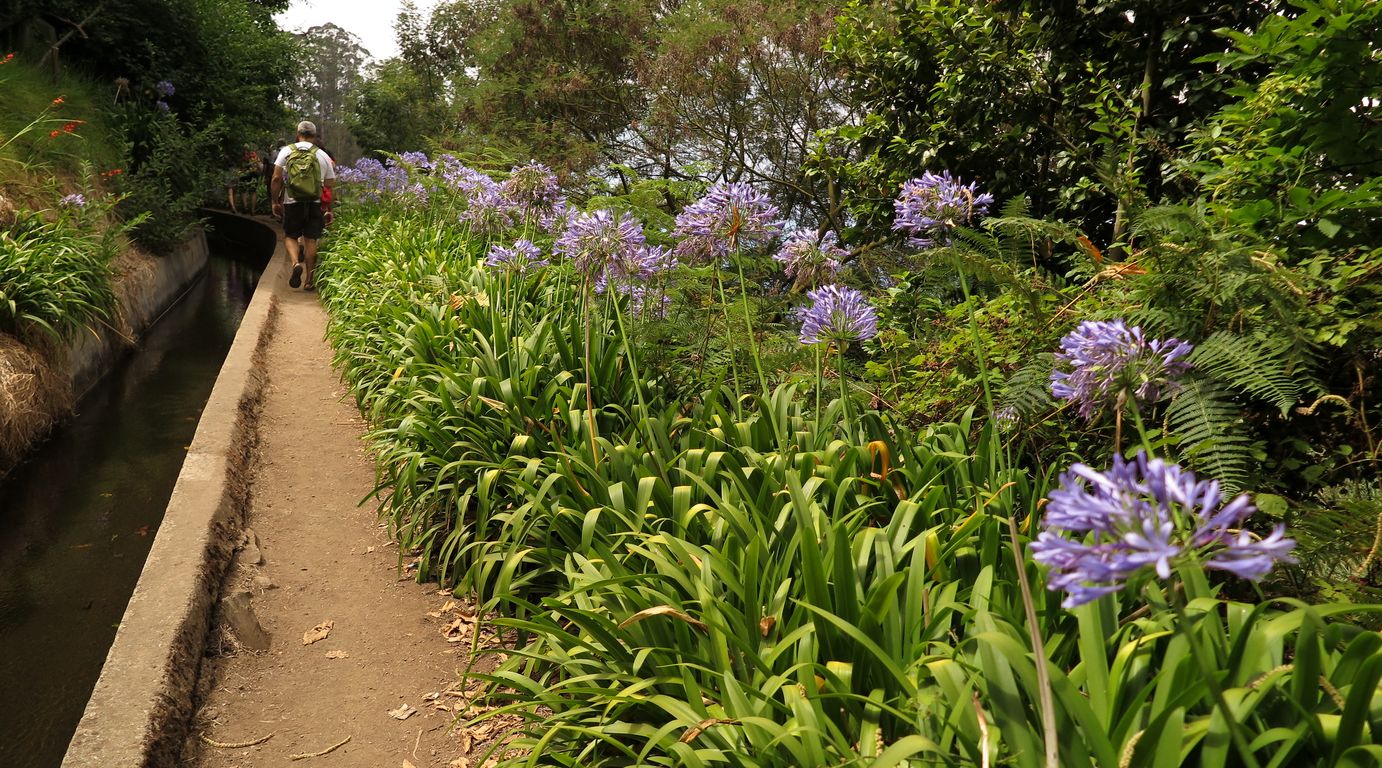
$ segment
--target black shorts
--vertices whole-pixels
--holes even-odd
[[[290,238],[304,237],[308,239],[320,239],[324,228],[324,215],[319,201],[312,200],[289,203],[284,204],[283,225],[285,235]]]

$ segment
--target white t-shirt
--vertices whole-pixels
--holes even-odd
[[[286,193],[286,167],[287,159],[294,146],[304,150],[315,147],[311,142],[301,141],[290,145],[286,145],[280,149],[274,165],[285,170],[285,182],[284,203],[293,203],[297,201]],[[321,171],[323,181],[335,180],[336,176],[334,170],[334,165],[326,153],[319,148],[315,152]]]

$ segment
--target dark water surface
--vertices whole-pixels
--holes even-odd
[[[254,289],[260,270],[243,263],[213,255],[207,270],[188,293],[146,335],[143,343],[78,404],[78,414],[0,485],[0,766],[7,768],[52,768],[59,766],[91,692],[160,523],[200,415]]]

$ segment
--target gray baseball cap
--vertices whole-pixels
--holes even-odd
[[[313,122],[304,120],[297,124],[297,133],[300,135],[309,136],[313,136],[317,135],[317,127]]]

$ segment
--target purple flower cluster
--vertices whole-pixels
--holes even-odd
[[[783,264],[786,275],[793,278],[797,286],[814,286],[828,281],[837,276],[842,269],[842,261],[849,253],[839,246],[836,234],[829,230],[819,239],[810,231],[798,231],[789,236],[774,258]]]
[[[169,112],[171,108],[169,104],[165,101],[160,99],[155,102],[155,105],[158,110],[165,113]]]
[[[468,197],[474,194],[479,189],[492,187],[496,184],[486,174],[464,165],[459,159],[448,153],[437,156],[433,170],[435,175],[441,182],[443,186],[454,191],[459,192]]]
[[[993,195],[977,193],[977,183],[964,185],[946,170],[939,175],[927,172],[922,177],[904,181],[899,197],[894,201],[895,217],[892,229],[906,233],[910,245],[923,248],[950,244],[949,232],[955,227],[965,225],[985,214],[994,200]]]
[[[353,166],[341,166],[337,172],[338,180],[343,184],[357,185],[361,188],[360,193],[361,199],[368,202],[377,201],[383,198],[399,198],[413,190],[406,167],[391,160],[387,165],[371,158],[362,158]]]
[[[432,169],[432,164],[428,157],[424,152],[416,151],[404,152],[398,155],[396,163],[390,164],[398,164],[413,168],[425,173]]]
[[[514,270],[520,272],[524,272],[545,266],[549,263],[547,259],[543,258],[541,250],[528,239],[519,239],[512,246],[507,248],[497,245],[492,246],[485,262],[487,266]]]
[[[577,214],[555,242],[554,250],[573,262],[577,270],[596,282],[610,269],[622,270],[617,265],[637,260],[637,253],[646,249],[646,239],[641,225],[636,218],[626,213],[603,209],[588,213]]]
[[[505,198],[522,211],[524,216],[540,216],[545,213],[550,214],[557,205],[562,202],[557,177],[548,166],[537,162],[532,162],[526,165],[518,166],[511,169],[510,175],[501,186],[501,191]]]
[[[595,285],[598,292],[603,292],[608,286],[613,285],[626,292],[636,288],[641,289],[657,275],[673,266],[675,262],[669,251],[660,246],[644,246],[624,251],[608,262],[596,280]]]
[[[74,193],[63,196],[59,201],[59,206],[82,209],[86,207],[87,201],[83,194],[79,193]]]
[[[480,174],[478,178],[471,178],[472,185],[468,194],[467,207],[458,218],[475,232],[494,234],[502,232],[512,227],[516,213],[514,206],[502,193],[498,184],[488,177]]]
[[[813,304],[809,307],[799,310],[798,316],[802,323],[799,339],[802,344],[835,343],[842,347],[850,342],[870,339],[877,335],[877,313],[868,303],[864,294],[852,288],[838,285],[828,285],[807,293]]]
[[[1240,526],[1256,509],[1244,494],[1223,505],[1218,481],[1198,481],[1192,472],[1141,452],[1130,462],[1116,455],[1111,469],[1105,474],[1079,463],[1061,476],[1059,488],[1051,492],[1046,510],[1046,529],[1031,546],[1033,560],[1052,569],[1047,588],[1068,593],[1062,605],[1071,609],[1122,589],[1128,580],[1148,568],[1166,580],[1177,563],[1191,561],[1253,581],[1265,577],[1278,562],[1294,562],[1289,555],[1296,543],[1284,537],[1284,526],[1279,525],[1267,536],[1260,539]],[[1069,540],[1062,534],[1074,534],[1082,540]]]
[[[690,244],[678,249],[678,255],[688,259],[704,261],[714,260],[742,247],[751,247],[764,243],[782,231],[778,208],[772,204],[764,194],[757,192],[747,183],[735,182],[721,182],[712,185],[705,196],[685,208],[678,216],[673,234],[678,237],[691,240]]]
[[[173,83],[167,80],[161,80],[156,83],[154,87],[155,92],[162,98],[173,96],[176,90]]]
[[[1061,341],[1061,351],[1055,356],[1058,364],[1069,365],[1069,370],[1055,369],[1051,376],[1051,388],[1054,396],[1078,403],[1080,413],[1087,419],[1092,418],[1111,397],[1127,391],[1143,403],[1155,402],[1178,386],[1177,379],[1191,367],[1185,359],[1193,349],[1191,344],[1177,339],[1149,340],[1139,327],[1128,328],[1122,320],[1109,321],[1084,321]]]

